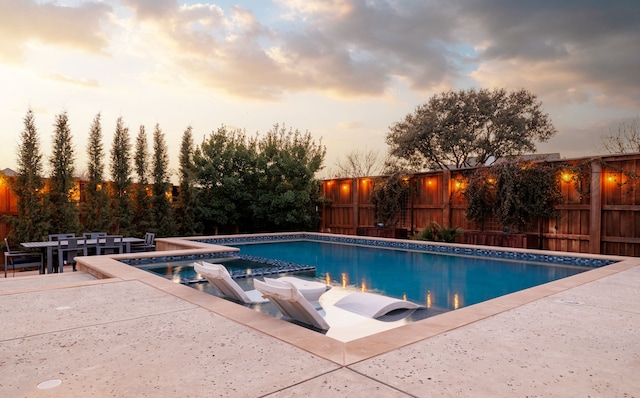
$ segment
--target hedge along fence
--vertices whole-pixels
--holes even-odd
[[[533,237],[542,238],[535,246],[548,250],[600,254],[640,256],[640,154],[617,155],[546,162],[554,167],[560,197],[553,206],[555,216],[542,218],[526,225],[518,227],[519,231]],[[433,221],[445,226],[458,227],[466,232],[479,231],[481,226],[467,219],[467,201],[464,194],[471,178],[478,169],[457,169],[411,174],[403,177],[410,187],[410,194],[404,204],[397,226],[416,232],[426,227]],[[376,222],[375,208],[371,199],[376,182],[388,176],[323,180],[321,188],[326,202],[322,207],[321,231],[342,234],[356,234],[358,228],[373,227]],[[496,216],[491,215],[485,218],[483,231],[503,234],[504,228],[513,226],[501,224]]]

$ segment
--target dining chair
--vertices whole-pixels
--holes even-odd
[[[123,253],[123,239],[122,235],[107,235],[107,236],[100,238],[100,242],[97,247],[97,254],[99,255],[108,254],[112,254],[116,252],[119,253]]]
[[[5,279],[7,276],[7,271],[10,266],[13,270],[13,275],[15,278],[15,271],[16,267],[23,268],[33,267],[37,266],[41,274],[43,270],[43,257],[42,253],[23,251],[19,251],[11,250],[7,238],[4,238],[6,251],[4,253],[5,258],[4,273]]]
[[[100,238],[106,237],[108,235],[107,232],[86,232],[82,234],[85,239],[85,246],[87,247],[89,255],[98,254],[98,247]],[[95,241],[95,243],[88,244],[87,240]]]
[[[155,244],[155,233],[150,232],[146,232],[145,235],[144,242],[137,244],[131,244],[131,252],[139,252],[154,251],[156,247]]]
[[[72,264],[73,270],[75,273],[76,269],[75,257],[80,253],[85,256],[89,254],[86,246],[84,243],[85,238],[71,237],[73,238],[59,239],[58,242],[58,268],[60,273],[62,273],[65,264]]]

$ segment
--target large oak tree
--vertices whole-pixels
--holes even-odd
[[[413,113],[409,114],[401,121],[391,126],[386,138],[391,157],[415,170],[444,169],[467,167],[483,164],[491,164],[497,159],[536,151],[535,142],[545,142],[557,132],[548,115],[542,111],[541,104],[535,95],[523,89],[508,93],[505,89],[481,90],[471,89],[445,92],[434,96],[426,103],[418,106]]]

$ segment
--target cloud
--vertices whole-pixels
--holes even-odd
[[[102,51],[108,45],[108,38],[105,30],[112,8],[104,3],[96,2],[85,2],[76,7],[61,6],[54,3],[40,3],[33,0],[24,0],[18,1],[0,0],[0,60],[13,63],[18,63],[22,62],[26,45],[31,41],[37,41],[44,44],[69,47],[83,51],[97,53]]]
[[[524,87],[558,102],[584,102],[591,101],[611,107],[637,108],[640,104],[640,74],[636,71],[640,61],[640,34],[640,5],[635,1],[618,0],[609,2],[573,0],[560,2],[546,1],[521,3],[504,0],[473,1],[464,10],[464,19],[470,22],[472,28],[466,33],[473,35],[479,47],[477,61],[479,66],[472,76],[483,85],[519,87]]]
[[[356,98],[382,97],[396,93],[400,83],[420,95],[430,95],[444,90],[478,86],[485,87],[526,88],[545,100],[559,104],[594,102],[608,107],[637,108],[640,104],[640,75],[637,70],[640,60],[640,7],[636,0],[584,0],[516,2],[508,0],[440,1],[344,0],[278,0],[250,8],[173,0],[119,0],[116,11],[102,2],[80,2],[78,6],[68,7],[32,0],[16,1],[0,0],[0,57],[18,63],[30,41],[35,40],[51,45],[68,46],[91,52],[102,52],[110,42],[136,42],[135,55],[145,62],[144,76],[155,73],[158,81],[188,82],[243,98],[277,101],[292,93],[317,92],[332,96]],[[122,18],[115,26],[123,31],[108,31],[105,25],[116,18]]]
[[[319,91],[334,95],[355,97],[384,95],[394,77],[401,76],[413,87],[423,89],[435,87],[457,73],[453,53],[446,51],[445,43],[454,37],[449,24],[442,17],[443,13],[454,14],[444,6],[438,8],[420,3],[405,3],[345,1],[334,1],[327,5],[325,1],[279,2],[282,20],[290,22],[290,28],[280,30],[265,26],[255,16],[254,12],[237,6],[225,13],[217,6],[178,6],[175,1],[154,2],[139,0],[127,0],[123,3],[132,8],[141,22],[154,25],[160,39],[172,48],[171,60],[179,72],[195,82],[239,96],[270,100],[277,99],[287,92]]]
[[[179,7],[178,0],[122,0],[122,4],[129,7],[134,10],[137,18],[141,20],[153,19],[163,19],[174,13]]]
[[[80,86],[86,87],[95,88],[100,86],[99,82],[93,79],[80,79],[74,78],[58,73],[51,72],[53,73],[48,73],[46,77],[50,79],[64,83],[68,83]]]

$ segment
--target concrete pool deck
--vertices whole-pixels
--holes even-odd
[[[345,343],[117,262],[117,256],[84,257],[77,273],[22,276],[0,280],[0,390],[2,397],[73,397],[102,396],[338,397],[523,396],[640,397],[640,258],[634,258],[444,314],[372,336]]]

